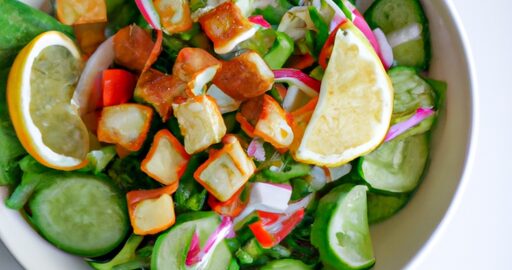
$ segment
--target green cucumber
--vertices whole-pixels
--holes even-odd
[[[315,214],[315,220],[312,226],[311,233],[311,243],[319,250],[321,262],[329,269],[366,269],[370,267],[375,263],[367,218],[367,200],[366,195],[368,187],[361,185],[344,184],[333,189],[319,201],[318,208]]]
[[[52,173],[44,176],[46,181],[39,183],[36,191],[29,202],[33,223],[44,237],[57,247],[67,252],[81,256],[94,257],[107,254],[115,248],[124,240],[129,228],[128,218],[125,199],[116,188],[104,179],[94,176],[76,173]]]
[[[392,34],[414,24],[418,24],[421,30],[420,38],[403,43],[394,47],[393,50],[394,58],[398,65],[402,65],[414,67],[420,69],[427,69],[429,64],[431,53],[428,21],[426,17],[420,2],[417,0],[376,0],[365,13],[365,19],[372,28],[380,28],[388,37]]]
[[[368,192],[367,197],[368,216],[368,220],[369,224],[374,224],[385,220],[389,218],[395,214],[405,206],[409,200],[410,196],[407,194],[398,194],[388,195],[380,194],[372,192]]]
[[[185,262],[191,240],[194,232],[198,231],[201,246],[203,246],[209,237],[220,224],[220,217],[213,212],[195,212],[183,214],[179,216],[175,225],[165,233],[159,236],[155,244],[153,251],[151,265],[151,269],[159,270],[168,269],[172,270],[183,269],[196,269],[193,267],[185,267]],[[232,256],[230,251],[226,243],[223,240],[213,251],[211,258],[202,269],[207,270],[224,270],[230,267]]]
[[[405,193],[413,191],[419,183],[422,175],[426,166],[429,153],[429,140],[427,134],[420,134],[401,139],[395,139],[385,143],[371,153],[360,158],[358,166],[358,171],[360,175],[372,189],[392,193]]]
[[[281,259],[279,260],[275,260],[270,262],[264,266],[259,269],[261,270],[312,270],[313,268],[303,263],[302,261],[293,259]]]
[[[392,82],[394,90],[394,99],[393,116],[394,118],[414,113],[419,107],[433,107],[436,105],[435,94],[430,84],[418,75],[418,72],[413,68],[400,66],[392,68],[387,72]]]

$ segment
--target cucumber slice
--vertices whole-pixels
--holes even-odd
[[[394,193],[404,193],[409,192],[415,189],[419,183],[427,162],[429,151],[429,142],[427,134],[420,134],[401,139],[395,139],[385,143],[372,153],[360,158],[359,162],[358,171],[360,175],[372,189]]]
[[[374,224],[385,220],[389,218],[395,214],[405,206],[408,201],[410,197],[408,194],[385,195],[372,192],[368,192],[367,197],[368,216],[368,220],[369,224]]]
[[[29,202],[29,206],[32,212],[32,221],[46,239],[57,247],[72,254],[89,257],[101,256],[111,251],[123,241],[129,228],[128,218],[124,198],[116,188],[101,178],[94,176],[74,173],[53,174],[54,178],[40,184]]]
[[[393,47],[394,58],[398,65],[404,65],[426,70],[429,64],[431,53],[428,22],[422,7],[418,0],[376,0],[365,13],[365,18],[372,28],[380,27],[388,37],[391,35],[400,35],[400,31],[404,31],[407,27],[415,26],[419,28],[420,34],[419,38],[409,41]]]
[[[270,262],[264,266],[259,269],[261,270],[312,270],[313,268],[303,263],[302,261],[293,259],[281,259],[279,260],[275,260]]]
[[[323,264],[329,268],[336,269],[365,269],[371,267],[375,262],[369,230],[367,216],[367,202],[366,193],[368,188],[363,185],[358,185],[344,184],[335,188],[320,200],[311,232],[311,243],[319,249],[320,258]]]
[[[393,117],[395,118],[412,114],[420,107],[433,107],[436,105],[435,94],[430,84],[420,77],[414,68],[399,66],[401,67],[395,67],[389,70],[388,73],[392,82],[394,90],[394,98]]]
[[[159,270],[170,269],[168,270],[185,269],[196,269],[196,266],[188,267],[184,266],[189,247],[194,232],[197,228],[199,235],[200,243],[202,247],[209,237],[220,224],[220,218],[213,212],[195,212],[181,215],[174,226],[168,231],[158,237],[154,247],[152,256],[151,269]],[[207,263],[203,270],[217,270],[228,269],[231,262],[231,253],[226,243],[223,241],[214,250],[210,260]]]

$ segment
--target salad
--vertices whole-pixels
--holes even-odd
[[[430,51],[428,21],[418,0],[375,0],[363,14],[358,1],[336,0],[277,1],[230,0],[55,0],[49,15],[15,0],[0,0],[0,185],[8,186],[11,192],[4,204],[22,213],[28,222],[48,241],[65,252],[83,257],[93,269],[368,269],[375,264],[369,226],[389,218],[405,206],[417,188],[428,165],[431,132],[444,102],[446,83],[428,78]]]

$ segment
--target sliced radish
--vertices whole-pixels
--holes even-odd
[[[284,82],[293,85],[297,86],[309,96],[312,97],[317,96],[320,90],[321,82],[309,76],[298,69],[284,68],[285,69],[274,70],[275,82]]]
[[[379,56],[386,69],[388,69],[392,66],[394,59],[392,48],[389,43],[384,33],[380,28],[375,28],[373,32],[379,44],[380,48],[380,52],[381,52]]]
[[[391,47],[394,48],[400,45],[408,42],[411,41],[417,40],[421,38],[422,31],[422,27],[420,24],[416,23],[412,23],[402,28],[387,34],[387,39]]]
[[[363,33],[377,53],[379,55],[381,54],[381,50],[378,42],[372,30],[364,19],[363,15],[356,9],[353,9],[352,12],[354,13],[353,20],[354,25]]]
[[[152,28],[157,30],[161,30],[161,28],[160,17],[155,8],[152,0],[135,0],[135,2],[137,6],[144,18]]]
[[[114,53],[113,38],[111,37],[100,45],[88,60],[83,70],[72,99],[73,104],[79,109],[80,115],[84,115],[88,113],[96,110],[102,98],[101,87],[95,87],[95,85],[101,81],[100,78],[102,72],[107,69],[113,64],[115,55]]]
[[[436,112],[430,108],[418,108],[415,114],[410,118],[402,122],[396,124],[392,126],[388,132],[387,136],[386,134],[385,142],[389,141],[395,138],[409,129],[417,125],[427,118],[431,116]]]
[[[267,21],[266,21],[262,15],[256,15],[248,18],[249,21],[266,29],[271,28],[271,24]]]
[[[288,208],[288,204],[291,197],[292,191],[291,187],[289,185],[285,186],[268,183],[256,182],[252,186],[248,205],[246,207],[239,216],[235,217],[234,223],[237,224],[242,221],[253,212],[257,210],[273,213],[283,213]]]

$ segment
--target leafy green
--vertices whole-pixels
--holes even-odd
[[[0,38],[0,68],[5,68],[10,66],[18,52],[28,43],[39,34],[51,30],[56,30],[64,33],[69,36],[73,36],[73,29],[69,26],[63,25],[54,18],[43,12],[18,1],[14,0],[0,0],[0,24],[2,31]]]
[[[153,180],[140,169],[141,164],[138,157],[133,155],[123,158],[116,158],[110,167],[107,172],[111,179],[121,190],[125,192],[137,189],[152,189],[157,188],[160,186],[157,182]]]
[[[141,243],[144,237],[132,234],[126,242],[120,252],[111,260],[107,262],[88,262],[90,266],[97,270],[107,270],[120,269],[119,265],[120,266],[126,266],[127,263],[132,263],[142,259],[137,256],[136,250]],[[137,268],[129,268],[132,269],[139,269]],[[126,267],[123,268],[126,269]]]
[[[203,207],[206,200],[207,192],[194,178],[193,175],[196,169],[206,160],[207,156],[203,153],[199,153],[191,157],[188,165],[183,175],[180,180],[180,184],[174,196],[175,208],[177,213],[183,213],[193,211],[200,211]]]
[[[12,185],[17,183],[21,175],[21,172],[18,165],[18,160],[26,154],[26,152],[19,141],[12,125],[9,115],[6,99],[6,90],[7,78],[9,70],[3,68],[0,72],[0,150],[0,186],[5,185]],[[0,15],[0,21],[2,16]],[[0,34],[0,39],[2,38]]]
[[[111,34],[115,33],[122,28],[128,25],[136,22],[141,17],[137,7],[135,1],[129,0],[106,0],[107,12],[108,23],[107,27],[107,31]]]

